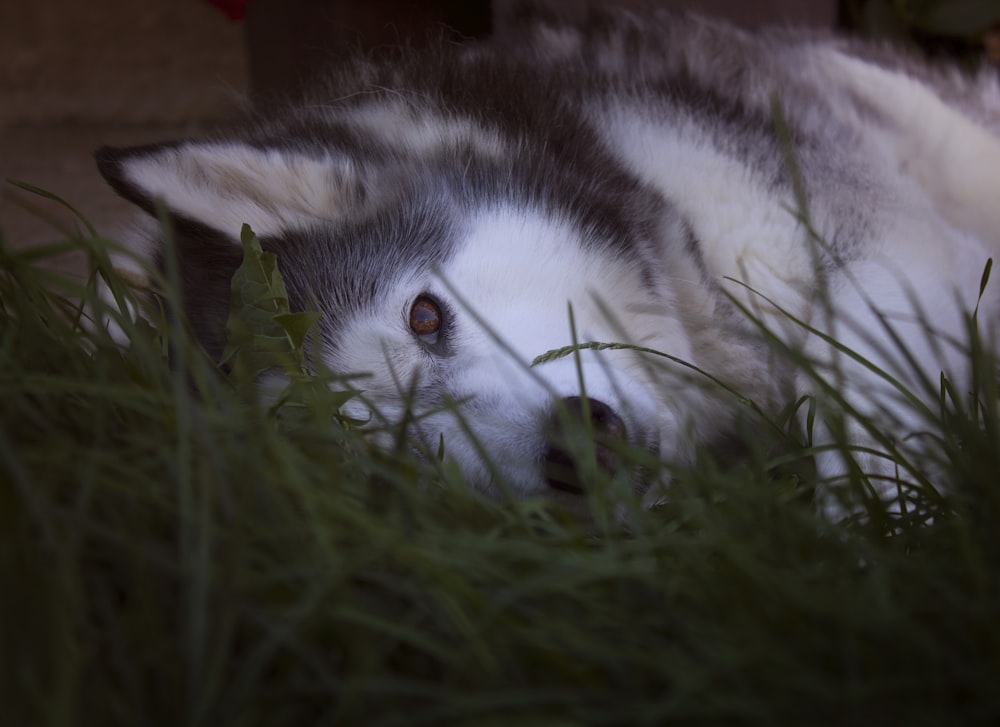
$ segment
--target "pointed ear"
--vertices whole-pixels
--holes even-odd
[[[354,164],[348,158],[283,149],[257,147],[241,141],[180,142],[125,148],[101,147],[96,154],[97,166],[104,177],[120,195],[155,216],[157,200],[162,201],[174,215],[197,222],[237,238],[242,224],[249,223],[257,234],[265,235],[317,222],[335,220],[363,200],[363,189]]]

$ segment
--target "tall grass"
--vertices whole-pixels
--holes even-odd
[[[744,457],[726,465],[704,452],[689,466],[669,465],[674,479],[668,504],[631,513],[626,522],[575,517],[544,501],[491,501],[464,487],[459,475],[432,457],[374,450],[337,411],[354,380],[301,375],[300,344],[309,320],[287,318],[270,262],[245,271],[251,292],[235,298],[231,360],[242,360],[243,375],[222,375],[167,306],[144,308],[148,322],[116,318],[127,345],[89,319],[139,301],[108,264],[109,243],[91,230],[30,253],[0,246],[0,702],[6,725],[34,725],[853,724],[997,724],[1000,717],[1000,455],[995,364],[986,352],[972,348],[978,389],[972,398],[941,384],[947,437],[929,445],[947,466],[954,494],[932,503],[933,523],[875,517],[837,525],[813,515],[807,445],[791,435],[762,437],[758,420],[744,419]],[[258,369],[260,354],[291,371],[291,387],[275,400],[261,401],[247,381]],[[86,251],[91,274],[86,285],[46,271],[38,263],[70,246]],[[108,306],[96,292],[103,279],[120,305]],[[168,266],[164,288],[169,303],[177,272]]]

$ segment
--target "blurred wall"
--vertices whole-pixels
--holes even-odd
[[[57,0],[41,1],[0,0],[0,124],[57,121],[172,122],[223,117],[231,112],[233,91],[244,93],[247,83],[242,25],[232,22],[202,0]]]

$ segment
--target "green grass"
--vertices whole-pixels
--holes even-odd
[[[298,341],[309,320],[285,318],[266,266],[245,272],[231,353],[242,375],[224,377],[191,340],[183,323],[147,309],[154,326],[121,321],[129,347],[86,325],[77,300],[100,310],[93,283],[103,276],[122,300],[133,296],[107,265],[107,242],[88,231],[35,253],[0,248],[0,700],[5,725],[311,725],[1000,724],[1000,450],[994,364],[986,354],[970,354],[980,372],[974,407],[946,388],[942,398],[949,436],[932,446],[956,485],[951,496],[927,499],[932,525],[910,517],[893,521],[872,502],[869,518],[835,526],[811,513],[808,450],[789,435],[778,449],[749,412],[746,457],[726,467],[703,452],[693,467],[670,466],[675,479],[669,504],[616,521],[596,496],[593,518],[576,518],[541,501],[492,502],[466,489],[457,474],[433,459],[373,450],[335,410],[354,381],[301,375]],[[294,386],[277,404],[260,402],[247,384],[260,354],[290,368]],[[45,271],[36,264],[69,246],[86,249],[93,275],[86,286]]]

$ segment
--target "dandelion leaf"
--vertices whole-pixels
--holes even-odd
[[[232,278],[229,320],[227,324],[227,344],[220,362],[228,366],[233,376],[239,380],[251,380],[266,371],[279,368],[294,376],[305,375],[305,364],[302,346],[309,329],[318,317],[317,313],[294,313],[290,311],[287,291],[274,254],[263,251],[259,240],[248,225],[243,225],[241,232],[244,259]]]

